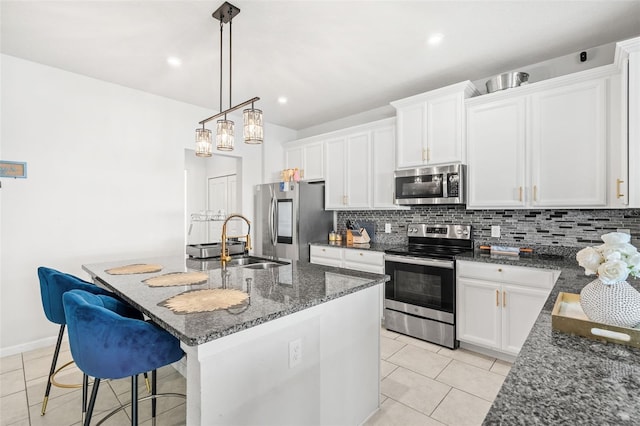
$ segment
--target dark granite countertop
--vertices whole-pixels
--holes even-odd
[[[197,345],[256,326],[267,322],[387,281],[389,276],[368,273],[295,261],[281,267],[259,270],[242,267],[230,267],[221,270],[219,261],[202,261],[187,259],[181,256],[174,257],[139,259],[83,265],[83,269],[100,283],[140,310],[155,322],[188,345]],[[186,314],[177,314],[159,304],[171,297],[188,291],[213,288],[232,288],[247,292],[247,279],[251,279],[249,293],[250,303],[247,309],[230,310],[218,310],[210,312]],[[165,287],[148,287],[142,280],[167,273],[201,271],[208,275],[207,284]],[[110,275],[103,271],[112,268],[137,263],[150,263],[163,265],[162,271],[148,274]]]
[[[460,256],[456,259],[561,270],[561,274],[543,308],[511,370],[484,421],[484,425],[527,425],[534,424],[547,425],[554,424],[625,425],[637,424],[640,420],[640,349],[609,343],[604,343],[555,331],[551,327],[551,313],[559,292],[577,293],[595,277],[584,275],[584,270],[578,266],[573,256],[555,260],[551,260],[535,256],[518,258],[495,258],[477,252],[472,254]],[[640,289],[640,280],[629,279],[630,284]]]

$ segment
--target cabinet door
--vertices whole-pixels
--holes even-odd
[[[532,95],[531,102],[532,109],[531,126],[532,174],[532,205],[543,207],[586,206],[606,206],[607,158],[606,149],[607,137],[606,79],[598,79],[564,87],[548,90]]]
[[[325,145],[325,162],[326,166],[325,187],[325,209],[339,209],[346,208],[346,194],[345,190],[346,184],[346,177],[345,138],[340,138],[327,141]]]
[[[457,281],[457,335],[459,340],[480,345],[491,348],[500,349],[501,308],[499,302],[500,286],[489,282],[459,277]]]
[[[374,273],[383,274],[385,269],[384,260],[384,253],[365,250],[347,249],[344,253],[344,267],[350,269]]]
[[[304,171],[302,179],[307,180],[320,180],[324,178],[324,162],[323,143],[314,143],[303,147],[304,165]]]
[[[500,300],[502,307],[502,351],[515,355],[518,354],[539,314],[550,292],[550,290],[508,285],[503,285]]]
[[[310,263],[338,267],[343,267],[343,261],[344,249],[338,248],[320,246],[310,245]]]
[[[395,128],[391,126],[386,128],[377,129],[372,132],[372,177],[373,207],[384,208],[396,207],[394,203],[394,182],[395,160]]]
[[[513,207],[525,207],[525,98],[519,98],[472,105],[467,108],[467,144],[468,208]]]
[[[345,166],[346,182],[346,206],[350,208],[371,208],[371,189],[370,185],[371,177],[371,146],[369,132],[347,136],[346,145],[346,162]]]
[[[463,141],[462,134],[463,97],[461,93],[454,94],[437,98],[427,101],[426,140],[426,163],[431,164],[458,162],[462,162],[462,145]]]
[[[301,169],[304,175],[304,171],[303,148],[300,146],[293,147],[285,149],[285,166],[287,169],[292,168],[296,168]]]
[[[425,149],[424,148],[424,126],[426,118],[426,104],[423,102],[398,109],[396,117],[397,117],[397,168],[402,168],[420,166],[424,164]]]

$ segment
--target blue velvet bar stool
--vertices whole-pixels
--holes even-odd
[[[101,379],[117,379],[131,376],[131,425],[138,425],[138,375],[152,370],[152,418],[155,423],[157,390],[156,369],[180,360],[184,354],[178,339],[152,323],[122,315],[122,303],[116,299],[79,290],[71,290],[63,295],[63,303],[68,326],[69,341],[72,355],[77,365],[84,374],[95,378],[94,383],[86,415],[84,421],[85,426],[90,424],[99,386]],[[123,406],[106,416],[103,421],[126,406]],[[163,395],[183,397],[185,395],[168,393]]]
[[[86,406],[86,395],[88,382],[88,378],[84,377],[83,384],[63,384],[55,381],[55,376],[63,369],[73,363],[73,361],[68,362],[56,370],[57,362],[66,324],[66,319],[62,299],[62,295],[67,291],[74,289],[80,289],[95,294],[109,295],[113,296],[113,294],[89,282],[83,280],[73,275],[61,272],[52,268],[44,267],[39,267],[37,271],[40,283],[41,295],[44,312],[48,320],[56,324],[60,324],[60,328],[48,378],[41,410],[41,415],[45,414],[52,384],[59,387],[66,388],[74,388],[83,387],[83,413]],[[136,318],[142,319],[142,314],[132,308],[127,311],[127,315]],[[150,385],[147,379],[147,388],[150,393]]]
[[[57,362],[66,324],[66,320],[62,300],[62,295],[67,291],[74,289],[81,289],[96,294],[100,294],[109,295],[110,293],[91,283],[69,274],[64,273],[51,268],[43,267],[39,267],[37,272],[39,277],[42,303],[47,319],[56,324],[60,324],[60,328],[54,352],[41,410],[41,415],[45,414],[52,384],[65,388],[76,388],[82,386],[78,384],[62,384],[55,381],[55,375],[64,368],[73,363],[72,361],[65,364],[56,370]]]

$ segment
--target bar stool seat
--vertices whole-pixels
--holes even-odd
[[[94,377],[94,383],[84,424],[88,426],[91,420],[93,410],[99,385],[102,379],[117,379],[131,376],[132,389],[131,404],[131,414],[132,425],[138,424],[137,394],[138,375],[152,370],[152,417],[155,421],[156,401],[156,369],[180,360],[184,354],[180,346],[179,340],[164,330],[152,323],[123,316],[121,312],[121,302],[107,296],[94,294],[81,290],[71,290],[63,295],[63,303],[68,326],[69,340],[72,354],[77,366],[87,375]],[[178,394],[167,395],[185,397]]]

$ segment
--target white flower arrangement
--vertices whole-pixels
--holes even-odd
[[[610,285],[627,279],[629,275],[638,278],[640,277],[640,254],[635,246],[630,244],[630,235],[625,233],[614,232],[602,235],[603,245],[592,247],[587,247],[581,250],[577,253],[576,258],[580,266],[584,268],[586,275],[592,275],[597,274],[602,283]]]

